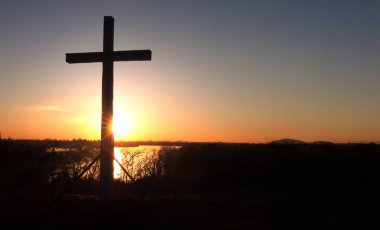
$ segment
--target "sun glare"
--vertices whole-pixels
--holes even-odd
[[[133,127],[132,126],[132,120],[130,116],[126,113],[122,111],[116,111],[116,113],[114,115],[114,119],[112,127],[113,128],[114,138],[117,140],[121,140],[126,138],[131,132]]]

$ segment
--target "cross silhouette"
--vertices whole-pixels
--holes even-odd
[[[103,52],[71,53],[66,53],[66,62],[71,63],[83,63],[102,62],[103,66],[102,79],[102,109],[101,132],[100,172],[100,195],[102,200],[111,200],[113,196],[113,171],[114,149],[114,136],[111,127],[113,119],[113,61],[142,61],[151,60],[151,50],[113,51],[114,41],[114,18],[110,16],[104,16],[104,22],[103,47]]]

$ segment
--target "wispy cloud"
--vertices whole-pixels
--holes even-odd
[[[59,112],[66,111],[66,109],[61,106],[57,105],[48,105],[46,106],[31,106],[23,107],[23,110],[31,111],[36,112]]]

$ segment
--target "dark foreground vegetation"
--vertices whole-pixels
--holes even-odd
[[[127,177],[115,182],[115,201],[108,203],[99,202],[97,174],[99,169],[98,163],[79,180],[75,179],[83,169],[99,152],[96,148],[85,141],[81,144],[61,152],[60,146],[49,146],[45,143],[1,140],[0,148],[0,229],[13,228],[82,228],[99,227],[103,225],[129,228],[226,228],[285,229],[289,228],[312,229],[380,229],[380,146],[375,144],[207,144],[186,144],[181,148],[164,148],[153,156],[145,157],[143,162],[134,165],[131,157],[123,163],[137,181],[132,183]]]

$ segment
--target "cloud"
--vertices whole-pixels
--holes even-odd
[[[25,110],[35,112],[59,112],[66,111],[66,109],[61,106],[57,105],[50,105],[46,106],[32,106],[24,107]]]

